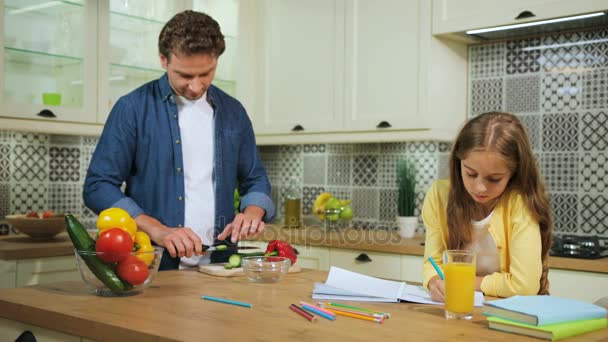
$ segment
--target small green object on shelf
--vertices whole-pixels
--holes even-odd
[[[55,106],[60,106],[61,104],[61,94],[59,93],[43,93],[42,96],[43,103],[44,105]]]

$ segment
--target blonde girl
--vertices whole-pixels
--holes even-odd
[[[422,211],[422,217],[426,227],[425,260],[423,268],[424,285],[429,291],[434,300],[444,302],[445,286],[428,260],[429,256],[442,268],[442,252],[447,249],[471,249],[477,253],[476,288],[488,296],[508,297],[516,295],[548,294],[549,289],[547,260],[552,237],[552,219],[549,201],[524,128],[516,116],[506,113],[491,112],[480,115],[468,121],[460,132],[453,146],[449,163],[451,179],[436,181],[427,192]]]

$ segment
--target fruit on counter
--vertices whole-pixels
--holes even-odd
[[[116,271],[119,277],[123,280],[132,285],[139,285],[143,283],[147,279],[149,275],[149,271],[146,264],[135,255],[128,254],[127,258],[126,258],[117,264]]]
[[[322,192],[324,193],[319,194],[315,200],[313,204],[312,212],[321,220],[325,220],[325,216],[326,204],[329,199],[333,197],[331,193],[327,192]]]
[[[36,211],[30,211],[25,214],[26,217],[31,218],[39,218],[44,219],[53,217],[56,214],[51,210],[46,210],[41,213],[40,213]]]
[[[319,194],[314,202],[312,211],[321,221],[325,221],[326,218],[331,221],[336,221],[340,219],[349,220],[353,218],[353,211],[351,206],[352,200],[348,199],[338,199],[328,192],[324,192]]]
[[[111,266],[105,263],[94,254],[84,253],[80,255],[94,275],[112,291],[119,293],[129,289],[131,286],[121,280]],[[71,214],[67,214],[65,218],[67,225],[67,232],[76,250],[81,251],[95,252],[95,240],[93,240],[82,224]]]
[[[105,262],[120,262],[124,260],[129,256],[133,249],[134,243],[130,235],[126,231],[119,228],[112,228],[100,232],[99,236],[96,242],[95,249],[98,253],[98,257]]]
[[[137,226],[134,219],[130,217],[130,216],[126,210],[119,208],[109,208],[100,212],[97,222],[97,227],[101,232],[108,229],[115,228],[119,228],[125,230],[133,238],[137,230]]]

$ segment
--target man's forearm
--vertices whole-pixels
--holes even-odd
[[[266,213],[266,211],[262,208],[258,206],[252,205],[246,207],[243,213],[249,216],[251,216],[255,217],[261,221],[264,217]]]
[[[150,236],[152,240],[158,243],[160,236],[165,230],[169,228],[153,217],[145,214],[141,214],[136,217],[135,220],[137,224],[138,228],[146,233]]]

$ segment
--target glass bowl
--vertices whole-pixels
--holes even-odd
[[[116,271],[117,263],[113,262],[107,263],[98,258],[101,252],[77,250],[75,252],[78,266],[82,279],[89,290],[95,295],[107,297],[116,297],[136,295],[143,292],[146,287],[152,283],[157,274],[164,249],[161,247],[154,246],[154,250],[149,252],[131,253],[131,254],[150,261],[150,263],[147,267],[148,274],[143,283],[136,285],[131,285],[127,280],[119,278]],[[96,273],[91,270],[96,269]],[[104,278],[105,282],[100,279]]]
[[[244,257],[241,262],[245,275],[250,281],[260,283],[272,283],[277,282],[281,279],[283,275],[288,273],[291,263],[290,259],[285,257],[265,256],[251,256],[249,257]]]

